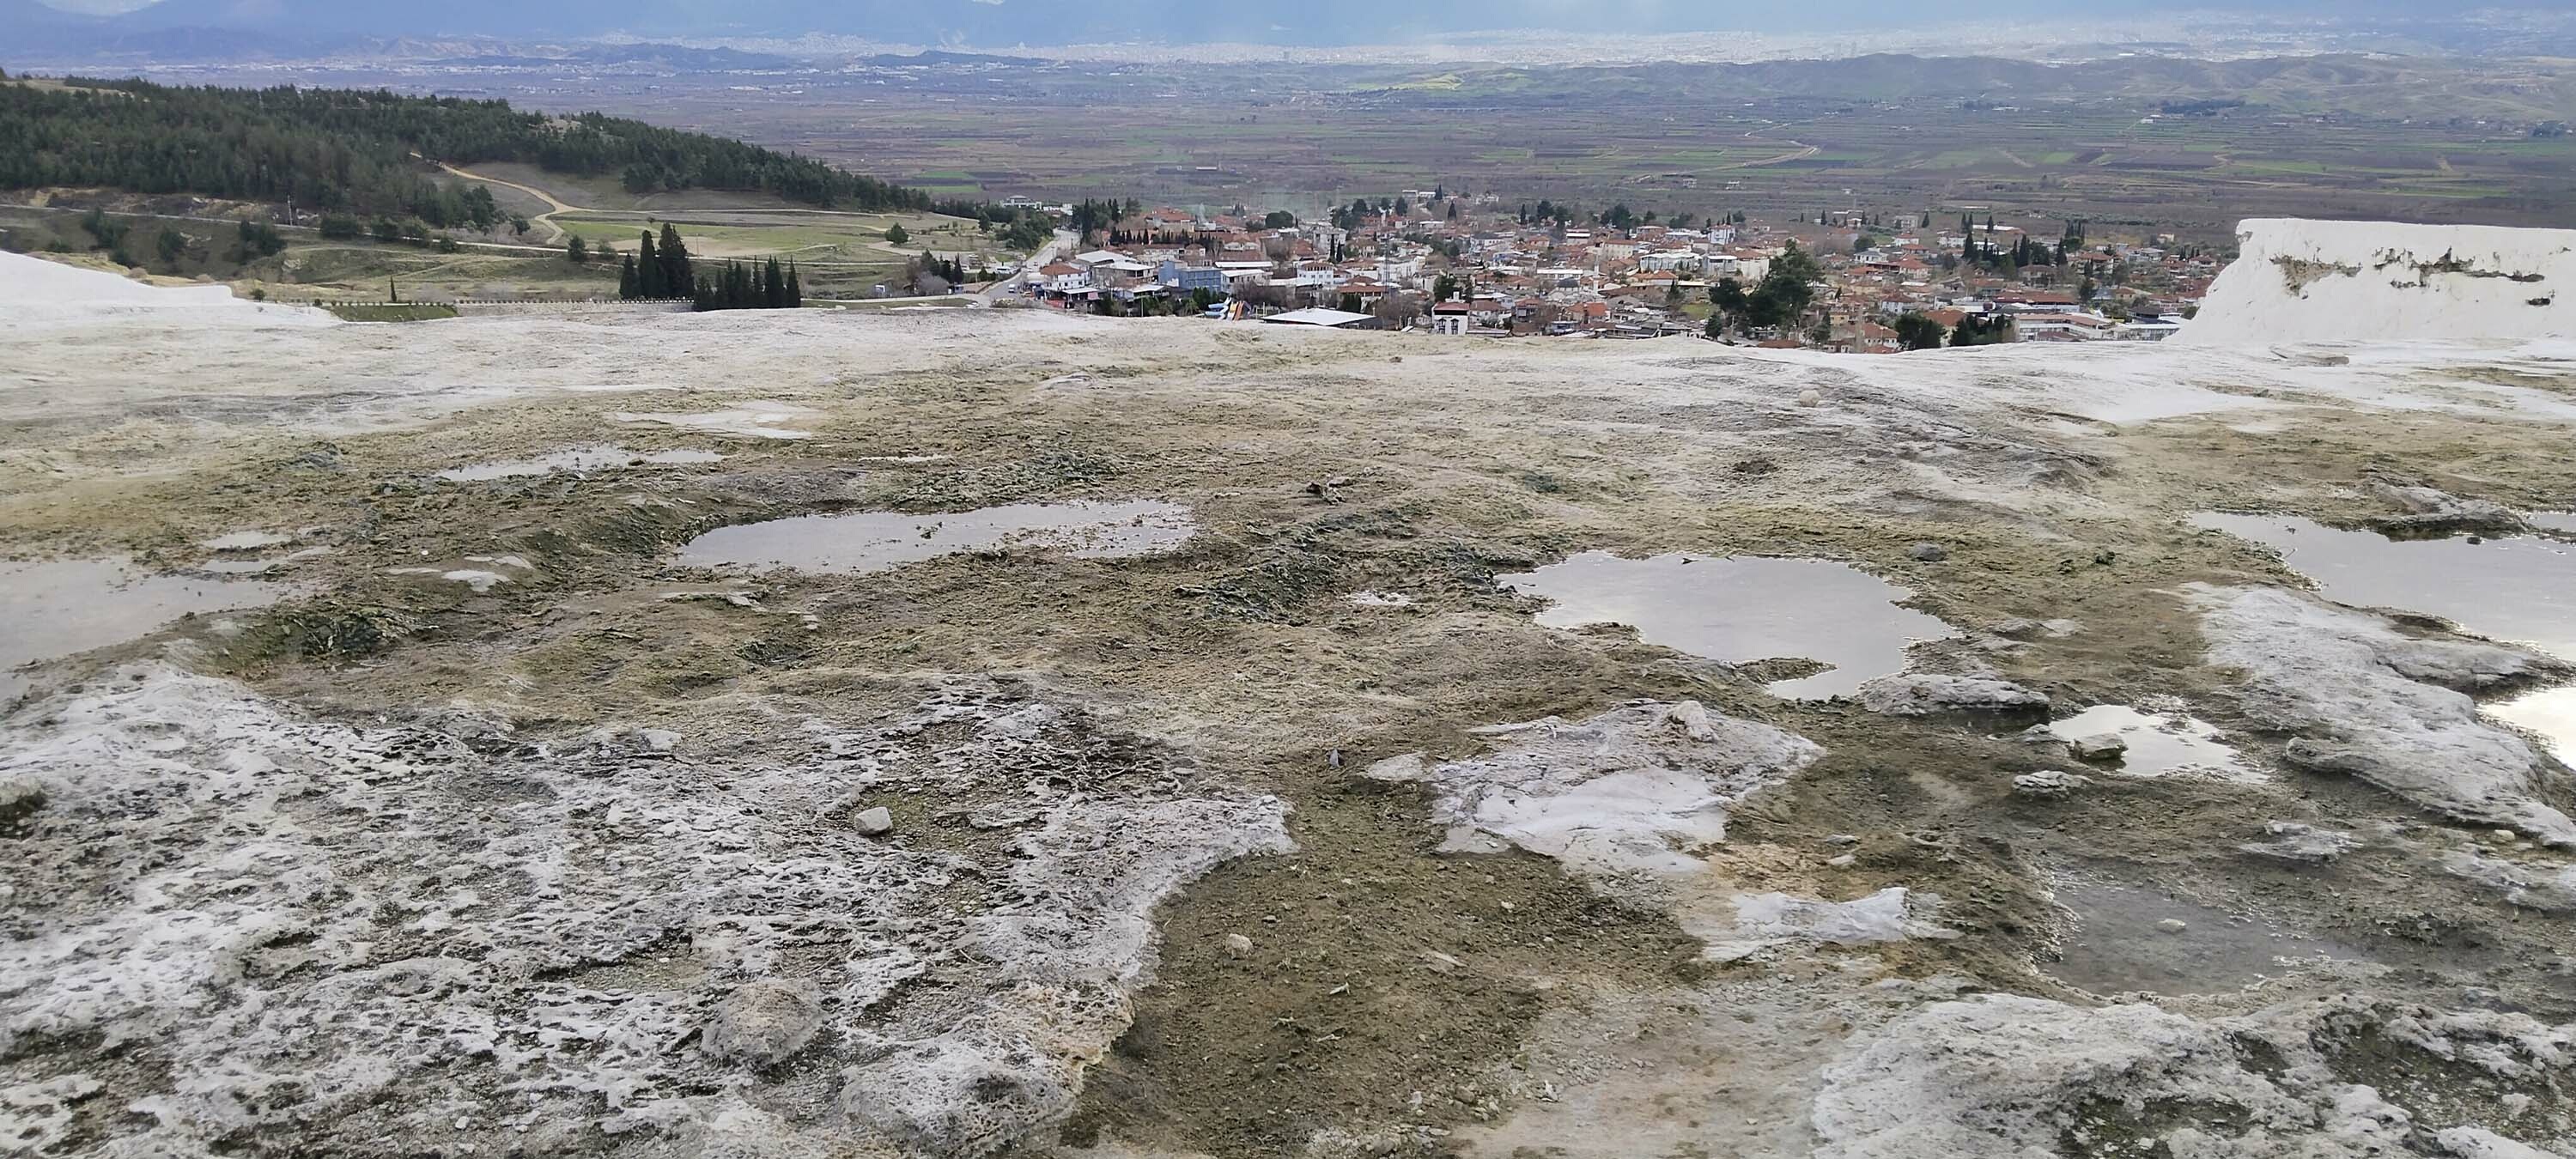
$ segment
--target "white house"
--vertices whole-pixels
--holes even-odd
[[[1062,262],[1056,262],[1040,268],[1034,280],[1045,293],[1061,295],[1086,293],[1094,288],[1089,272],[1082,267]]]

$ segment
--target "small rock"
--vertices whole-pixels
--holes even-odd
[[[1689,740],[1704,742],[1714,741],[1717,736],[1716,724],[1703,704],[1695,700],[1677,702],[1666,711],[1663,723]]]
[[[1360,775],[1369,780],[1387,783],[1403,783],[1421,780],[1425,774],[1425,759],[1422,753],[1408,753],[1374,762],[1361,771]]]
[[[2067,742],[2071,752],[2080,759],[2088,761],[2106,761],[2124,756],[2129,747],[2125,739],[2115,733],[2103,733],[2074,738]]]
[[[1882,715],[1920,717],[1951,713],[1983,713],[2009,715],[2043,715],[2051,703],[2046,695],[1997,678],[1931,674],[1903,674],[1879,678],[1862,685],[1855,698],[1865,709]]]
[[[1248,936],[1239,933],[1227,934],[1224,943],[1229,956],[1239,959],[1249,955],[1254,947],[1254,943]]]
[[[1838,834],[1827,837],[1826,844],[1837,846],[1848,846],[1860,844],[1862,840],[1859,836],[1850,834]]]
[[[1461,960],[1451,955],[1434,951],[1424,951],[1422,955],[1426,968],[1435,973],[1446,974],[1460,969],[1463,965]]]
[[[861,811],[855,819],[854,824],[858,832],[866,836],[883,836],[893,831],[895,824],[889,809],[881,805]]]
[[[700,1048],[710,1056],[755,1067],[771,1066],[800,1051],[813,1040],[823,1024],[822,993],[812,981],[765,979],[738,988],[716,1005],[700,1037]]]
[[[1327,766],[1334,769],[1341,769],[1345,763],[1342,749],[1335,748],[1329,751]]]
[[[2168,918],[2158,922],[2157,927],[2159,931],[2168,934],[2176,934],[2185,931],[2188,927],[2187,923],[2179,919]]]
[[[2013,784],[2015,793],[2034,798],[2049,799],[2067,797],[2076,789],[2090,783],[2089,778],[2059,770],[2047,770],[2014,777]]]
[[[2301,822],[2274,821],[2265,824],[2264,831],[2273,841],[2240,844],[2237,848],[2243,853],[2294,862],[2315,864],[2331,861],[2362,844],[2360,839],[2346,831],[2318,828]]]
[[[1851,854],[1844,854],[1829,859],[1826,864],[1835,868],[1847,868],[1856,864],[1856,856]]]
[[[1797,403],[1803,407],[1814,407],[1819,406],[1824,402],[1819,391],[1810,389],[1801,393]]]
[[[1941,562],[1949,558],[1949,550],[1941,544],[1928,542],[1913,544],[1908,550],[1908,554],[1911,559],[1922,562]]]
[[[656,729],[640,730],[639,736],[649,751],[656,753],[670,753],[682,738],[680,733],[668,730]]]
[[[40,784],[25,778],[0,779],[0,824],[16,823],[43,808],[47,800],[47,794]]]

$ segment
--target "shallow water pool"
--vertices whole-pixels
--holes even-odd
[[[1530,573],[1501,577],[1503,586],[1550,600],[1538,622],[1560,628],[1613,623],[1634,626],[1643,641],[1728,664],[1801,657],[1831,665],[1827,672],[1771,683],[1769,691],[1786,698],[1823,699],[1852,693],[1869,680],[1904,671],[1911,644],[1957,636],[1957,631],[1935,617],[1896,605],[1911,593],[1848,565],[1824,560],[1670,554],[1632,561],[1606,552],[1588,552]]]
[[[256,581],[229,581],[144,573],[121,557],[0,564],[0,678],[0,702],[15,698],[34,685],[26,666],[140,638],[182,615],[266,606],[288,592],[286,585]]]

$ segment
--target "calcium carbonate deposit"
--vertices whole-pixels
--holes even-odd
[[[2201,346],[2261,346],[2269,343],[2402,341],[2467,342],[2576,338],[2576,231],[2461,225],[2405,225],[2382,222],[2257,219],[2240,225],[2240,255],[2213,286],[2200,314],[2177,338]]]
[[[157,286],[106,270],[73,266],[0,250],[0,295],[5,295],[6,324],[23,332],[60,327],[80,327],[134,321],[169,327],[246,326],[328,326],[336,322],[328,313],[307,307],[272,305],[237,298],[226,285]]]
[[[356,326],[8,255],[0,264],[0,560],[0,655],[23,690],[0,714],[0,1151],[37,1156],[489,1156],[522,1159],[1327,1159],[2576,1157],[2576,784],[2561,737],[2575,678],[2557,513],[2576,504],[2576,373],[2561,357],[2561,234],[2263,222],[2184,342],[2009,346],[1862,358],[1674,340],[1510,342],[1004,310],[541,314]]]

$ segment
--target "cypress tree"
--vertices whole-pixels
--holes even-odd
[[[690,256],[675,226],[665,223],[661,234],[660,259],[663,269],[663,280],[672,296],[693,296],[696,287]]]
[[[791,262],[787,273],[786,288],[786,306],[790,309],[801,309],[802,299],[801,283],[795,265]]]
[[[658,257],[653,235],[648,231],[642,235],[637,261],[638,273],[638,296],[644,299],[659,300],[673,297],[664,279],[664,268]]]
[[[777,258],[773,257],[766,264],[762,289],[763,307],[770,309],[780,309],[785,307],[786,296],[783,269]]]
[[[620,288],[619,295],[622,300],[634,300],[639,296],[638,273],[634,255],[626,255],[621,259],[620,274]]]

